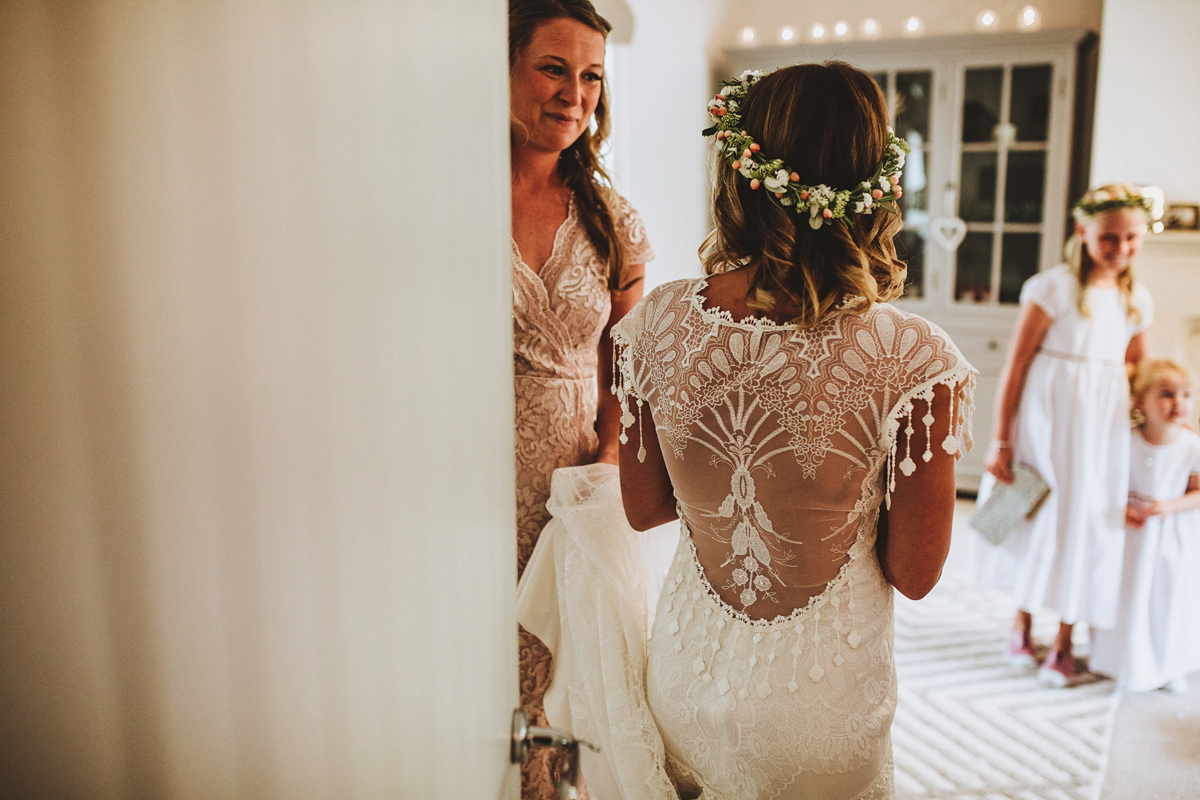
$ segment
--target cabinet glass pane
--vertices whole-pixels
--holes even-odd
[[[895,238],[895,244],[899,258],[906,262],[908,268],[904,294],[905,299],[922,299],[926,294],[924,286],[924,268],[925,240],[924,231],[913,228],[905,228]]]
[[[1011,101],[1010,120],[1016,128],[1016,140],[1024,142],[1030,141],[1039,142],[1046,141],[1048,130],[1052,70],[1050,65],[1028,66],[1014,67],[1012,73]]]
[[[1016,151],[1008,153],[1008,159],[1005,189],[1005,220],[1009,222],[1039,223],[1043,221],[1043,196],[1046,166],[1046,157],[1044,151]]]
[[[921,141],[928,141],[932,75],[928,70],[919,72],[900,72],[896,74],[895,130],[898,136],[912,144],[914,133],[918,135]]]
[[[964,143],[993,141],[996,126],[1001,120],[1001,92],[1003,80],[1003,69],[999,67],[994,68],[972,69],[966,70],[962,125],[962,139]]]
[[[1022,284],[1039,269],[1039,257],[1041,242],[1041,235],[1037,233],[1004,233],[1002,240],[1000,302],[1015,304],[1019,302],[1019,295]]]
[[[993,234],[986,232],[968,232],[956,253],[956,271],[954,297],[959,301],[980,303],[986,302],[990,297]]]
[[[922,225],[928,216],[928,194],[926,177],[924,171],[924,153],[920,151],[911,151],[908,156],[901,179],[901,185],[904,191],[899,200],[899,207],[907,224]]]
[[[959,204],[959,217],[970,222],[992,222],[995,217],[995,199],[997,176],[997,154],[993,152],[968,152],[962,154],[962,189]]]

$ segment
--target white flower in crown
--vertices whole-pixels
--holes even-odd
[[[754,178],[753,172],[757,166],[751,158],[743,158],[740,163],[739,173],[740,172],[744,178]]]
[[[831,187],[821,184],[811,188],[809,191],[809,198],[810,206],[823,207],[830,205],[835,199],[835,192]]]
[[[719,94],[721,98],[727,97],[731,93],[739,87],[729,86],[728,85],[721,88]]]
[[[742,83],[750,82],[753,83],[762,78],[765,74],[762,70],[754,69],[749,69],[742,72],[738,79]]]
[[[1093,193],[1092,202],[1097,203],[1107,202],[1113,199],[1112,195],[1108,192],[1104,190],[1098,190]]]
[[[789,180],[789,175],[787,171],[783,169],[778,169],[775,173],[764,178],[763,183],[767,190],[773,193],[782,192],[786,190]]]

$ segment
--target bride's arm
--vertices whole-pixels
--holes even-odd
[[[898,435],[897,454],[912,452],[917,468],[907,477],[897,470],[879,550],[880,563],[887,580],[906,597],[919,600],[937,584],[949,550],[955,498],[954,455],[947,453],[941,444],[950,432],[951,424],[958,409],[954,408],[950,388],[943,385],[935,387],[932,403],[916,400],[912,414],[914,432],[910,441],[902,429]],[[926,430],[921,421],[929,404],[934,418],[929,435],[932,457],[927,463],[919,456],[926,451]]]
[[[619,474],[623,503],[628,522],[635,530],[644,531],[677,519],[678,515],[672,484],[665,463],[650,410],[646,403],[638,404],[631,399],[629,404],[636,421],[626,429],[627,442],[620,444]],[[639,458],[639,448],[644,448],[644,458]]]

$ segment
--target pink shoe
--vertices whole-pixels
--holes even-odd
[[[1075,678],[1075,667],[1073,657],[1058,650],[1052,650],[1036,673],[1039,682],[1052,688],[1063,688],[1069,685]]]
[[[1005,656],[1005,661],[1015,667],[1032,669],[1037,665],[1036,652],[1030,634],[1014,629],[1010,631]]]

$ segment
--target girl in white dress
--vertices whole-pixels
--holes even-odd
[[[897,700],[892,621],[893,588],[918,599],[935,585],[948,551],[954,500],[954,459],[967,444],[974,371],[941,329],[886,302],[901,293],[905,271],[893,247],[905,146],[889,131],[882,93],[869,75],[844,63],[791,66],[766,76],[752,71],[726,84],[710,107],[718,151],[713,233],[706,252],[705,277],[658,286],[613,331],[620,352],[618,393],[628,430],[620,451],[620,485],[629,522],[640,531],[679,518],[682,537],[658,604],[645,672],[647,697],[673,773],[687,798],[702,790],[704,800],[880,800],[893,797],[890,727]]]
[[[1128,369],[1139,362],[1144,351],[1144,332],[1153,318],[1150,293],[1134,279],[1133,263],[1149,221],[1152,203],[1130,186],[1110,185],[1089,192],[1075,205],[1076,230],[1065,251],[1069,262],[1031,277],[1022,288],[1019,315],[998,390],[993,433],[978,501],[985,501],[996,481],[1011,482],[1014,461],[1034,467],[1052,489],[1033,519],[995,545],[980,537],[976,540],[974,564],[977,583],[1010,592],[1019,604],[1005,655],[1011,663],[1032,668],[1038,664],[1031,634],[1032,614],[1048,608],[1061,620],[1057,635],[1037,674],[1040,680],[1050,686],[1066,686],[1076,675],[1071,641],[1074,623],[1082,621],[1097,629],[1114,626],[1122,561],[1130,442]]]
[[[1133,433],[1127,531],[1118,623],[1114,629],[1094,631],[1090,669],[1116,677],[1123,689],[1137,692],[1161,688],[1176,692],[1187,691],[1186,675],[1200,668],[1200,556],[1200,436],[1183,426],[1194,422],[1191,382],[1185,369],[1170,360],[1155,360],[1144,364],[1133,381],[1133,404],[1143,420]]]

